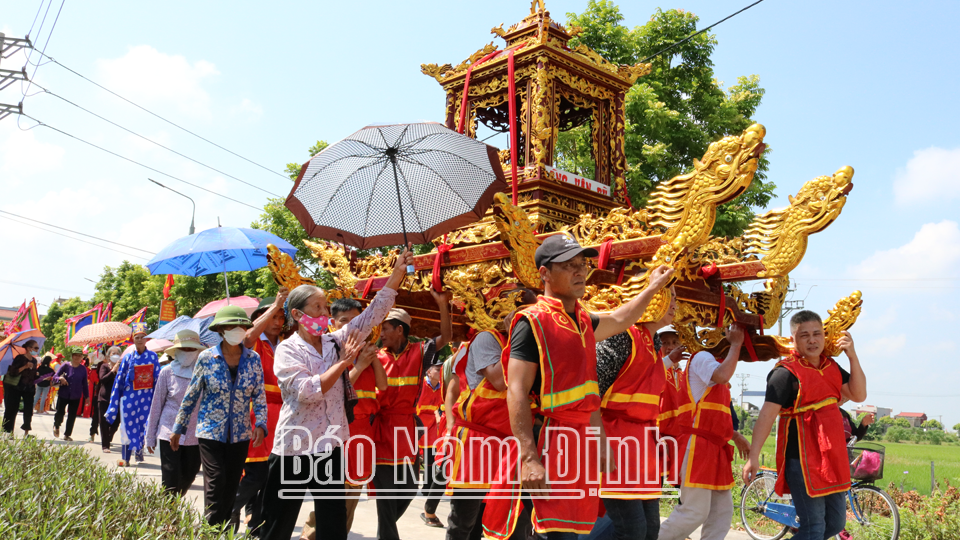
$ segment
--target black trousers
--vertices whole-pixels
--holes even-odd
[[[400,540],[397,523],[412,501],[417,491],[417,475],[412,465],[377,465],[372,483],[376,491],[376,503],[378,515],[378,540]]]
[[[233,521],[238,524],[241,509],[245,508],[246,515],[250,516],[249,529],[258,531],[262,521],[263,492],[267,482],[269,465],[267,461],[245,462],[244,474],[241,480],[233,509]]]
[[[104,448],[109,448],[119,426],[119,415],[112,424],[106,420],[105,415],[109,406],[109,402],[97,400],[98,405],[96,417],[100,427],[100,434],[102,446]]]
[[[180,445],[176,451],[172,450],[169,442],[165,440],[159,440],[159,452],[161,463],[161,482],[166,492],[173,495],[185,495],[193,483],[201,468],[200,446],[188,446]]]
[[[614,527],[614,540],[657,540],[660,528],[659,499],[643,500],[636,499],[628,500],[605,498],[603,502]]]
[[[441,469],[435,465],[435,450],[431,448],[424,449],[424,461],[423,472],[424,476],[422,490],[423,494],[427,499],[424,506],[424,511],[429,514],[435,514],[435,513],[446,487],[446,480],[441,477]]]
[[[90,436],[92,438],[98,434],[99,420],[99,402],[94,396],[91,400],[91,412],[90,421],[91,419]]]
[[[20,410],[21,402],[23,405],[23,424],[20,428],[25,431],[30,431],[33,412],[33,404],[35,393],[35,386],[31,386],[24,388],[16,385],[6,384],[3,385],[4,395],[4,412],[2,426],[3,431],[9,433],[13,432],[17,414]]]
[[[66,412],[67,417],[64,435],[68,437],[72,435],[72,432],[82,399],[81,398],[73,399],[68,399],[64,396],[58,397],[54,419],[54,425],[55,429],[59,429],[64,417],[64,413]]]
[[[259,537],[265,540],[289,540],[297,524],[297,520],[303,500],[303,490],[310,490],[314,498],[314,510],[317,524],[316,535],[317,540],[343,540],[347,538],[342,449],[338,446],[329,454],[320,454],[301,456],[279,456],[272,453],[268,460],[268,477],[263,497],[262,514],[264,520]],[[281,494],[281,490],[293,490],[294,493]]]
[[[205,515],[209,525],[220,525],[228,522],[230,518],[239,483],[241,478],[250,442],[244,441],[233,443],[222,443],[214,440],[199,438],[199,449],[204,475],[204,495]]]
[[[448,519],[446,540],[483,540],[482,518],[485,505],[483,501],[484,490],[454,490],[450,503],[451,510]],[[514,532],[510,535],[510,540],[526,540],[532,532],[532,524],[531,520],[532,502],[528,497],[523,497],[522,503],[517,523]],[[470,498],[464,498],[469,494]]]

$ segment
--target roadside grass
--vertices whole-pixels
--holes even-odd
[[[138,481],[133,475],[112,472],[80,447],[50,444],[39,439],[0,440],[0,538],[37,540],[56,539],[147,539],[162,538],[195,539],[233,538],[232,528],[224,532],[209,526],[188,501],[166,495],[158,483]]]

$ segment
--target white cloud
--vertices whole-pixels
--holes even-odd
[[[164,54],[147,45],[131,47],[125,56],[115,59],[101,59],[97,61],[97,66],[105,85],[119,94],[140,104],[171,104],[176,106],[182,113],[206,119],[210,117],[210,96],[202,86],[204,82],[220,73],[213,64],[202,59],[191,64],[184,56]]]
[[[867,356],[864,357],[873,357],[880,356],[887,357],[897,354],[903,349],[907,342],[907,338],[906,334],[896,334],[896,335],[881,337],[867,341],[865,343],[856,347]],[[856,327],[850,331],[853,332]]]
[[[904,279],[921,280],[925,278],[954,278],[957,274],[957,266],[960,261],[960,229],[955,221],[945,220],[938,223],[928,223],[923,225],[910,242],[893,249],[878,251],[857,265],[848,270],[851,275],[864,279],[874,278],[883,279]]]
[[[955,198],[960,198],[960,170],[955,166],[960,159],[960,147],[949,150],[935,147],[915,151],[913,156],[907,163],[905,169],[898,169],[894,182],[894,193],[898,204],[916,204],[934,202],[942,202]]]
[[[252,122],[259,120],[263,114],[263,110],[262,106],[247,98],[244,98],[239,105],[231,109],[231,113],[247,121]]]
[[[65,152],[62,147],[37,140],[35,131],[21,131],[17,130],[11,132],[2,145],[2,170],[8,178],[26,177],[55,170],[60,167]],[[11,117],[8,121],[15,122],[15,118]]]

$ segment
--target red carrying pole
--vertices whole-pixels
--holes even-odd
[[[512,198],[512,205],[518,206],[518,185],[517,154],[516,113],[515,109],[516,105],[515,72],[514,51],[510,50],[508,54],[508,103],[509,125],[509,137],[511,168]]]

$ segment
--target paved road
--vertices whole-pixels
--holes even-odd
[[[100,442],[87,443],[90,426],[90,419],[78,418],[74,429],[72,442],[53,439],[53,413],[41,415],[34,415],[32,425],[34,429],[31,433],[39,438],[48,440],[54,444],[63,444],[81,446],[92,455],[98,457],[105,466],[122,474],[131,474],[149,481],[160,482],[160,462],[158,454],[146,454],[146,461],[132,467],[118,468],[117,463],[120,449],[119,444],[114,444],[110,454],[102,453]],[[399,522],[399,531],[402,538],[410,540],[444,540],[445,530],[425,526],[419,517],[425,501],[424,497],[418,495]],[[376,539],[377,525],[377,513],[374,501],[363,498],[357,508],[352,530],[349,536],[349,540]],[[201,472],[186,495],[199,511],[203,509],[203,481]],[[299,539],[301,528],[313,506],[310,501],[306,501],[301,508],[298,524],[293,540]],[[437,514],[445,524],[449,512],[449,502],[445,497],[438,507]],[[744,533],[732,530],[727,536],[727,540],[746,540],[750,538]],[[16,436],[21,436],[19,429],[21,421],[18,416]],[[699,530],[690,539],[699,540]],[[119,441],[119,434],[114,440]],[[245,529],[241,525],[241,532]]]

